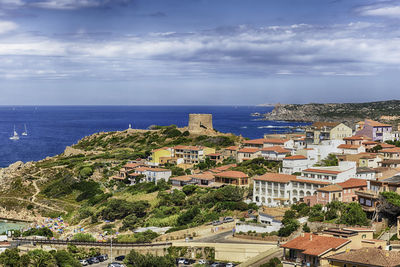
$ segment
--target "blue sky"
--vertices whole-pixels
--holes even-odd
[[[81,104],[137,105],[142,104],[221,104],[248,105],[266,103],[357,102],[400,98],[400,0],[164,0],[0,0],[0,105]]]

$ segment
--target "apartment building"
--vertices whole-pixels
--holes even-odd
[[[391,140],[392,138],[392,125],[386,124],[371,120],[367,119],[365,121],[361,121],[356,124],[356,135],[366,136],[372,139],[372,141],[376,141],[383,142],[387,140]]]
[[[292,155],[294,156],[290,156],[283,158],[282,162],[282,166],[281,173],[286,174],[292,174],[297,172],[298,173],[308,168],[312,165],[310,161],[306,156],[300,155]]]
[[[305,140],[307,144],[318,144],[322,141],[329,140],[342,140],[344,138],[352,136],[353,132],[351,128],[346,125],[342,123],[336,122],[316,122],[309,126],[306,130],[306,135]]]
[[[179,145],[174,147],[173,148],[173,155],[175,158],[182,159],[184,160],[184,164],[197,164],[203,161],[207,155],[214,153],[215,153],[215,149],[201,146],[191,146]]]

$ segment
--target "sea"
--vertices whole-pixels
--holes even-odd
[[[84,137],[98,132],[126,130],[131,123],[132,128],[145,129],[152,125],[169,125],[174,124],[180,127],[187,126],[189,113],[209,113],[213,115],[213,125],[218,131],[232,133],[250,138],[262,138],[265,133],[280,133],[298,131],[300,126],[306,125],[305,123],[278,121],[266,121],[259,117],[252,116],[252,113],[266,113],[271,111],[274,107],[260,106],[0,106],[0,168],[8,166],[17,161],[29,162],[39,160],[62,153],[66,147],[76,143]],[[20,136],[20,140],[10,140],[14,129]],[[25,129],[25,124],[28,135],[23,137],[21,134]]]

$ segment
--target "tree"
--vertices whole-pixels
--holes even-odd
[[[57,266],[56,260],[53,257],[49,252],[38,249],[36,249],[28,252],[28,256],[30,257],[30,261],[33,266],[40,267],[53,267]]]
[[[133,230],[135,229],[136,225],[139,221],[137,217],[133,214],[131,214],[124,218],[122,222],[122,229],[126,229]]]
[[[16,267],[21,266],[20,263],[20,258],[19,251],[17,248],[14,248],[10,249],[6,249],[5,252],[1,253],[0,256],[0,262],[3,266],[8,267]]]
[[[311,231],[310,227],[306,224],[308,223],[304,224],[302,228],[303,230],[303,232],[310,233]]]
[[[124,261],[127,266],[128,267],[171,267],[175,266],[175,262],[173,258],[169,255],[165,256],[156,256],[149,254],[144,255],[137,252],[133,250],[131,250],[131,251],[126,257]]]
[[[369,224],[368,221],[367,217],[360,204],[355,202],[354,202],[347,204],[344,210],[339,222],[343,224],[354,226],[355,225],[360,225],[364,226]]]
[[[196,206],[194,207],[193,207],[188,210],[180,215],[179,216],[177,220],[177,224],[180,225],[186,225],[190,223],[191,223],[195,216],[199,214],[200,213],[200,209]]]
[[[318,164],[315,165],[319,166],[338,166],[338,160],[335,154],[329,154],[325,159],[321,160],[322,161]]]
[[[185,185],[184,187],[183,185],[182,191],[188,196],[194,193],[195,191],[198,187],[195,185]]]
[[[60,250],[62,251],[57,251],[54,255],[54,257],[58,266],[61,267],[81,267],[81,265],[79,261],[74,258],[71,254],[64,250]]]

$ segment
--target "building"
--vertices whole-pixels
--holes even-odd
[[[370,180],[375,180],[376,178],[376,171],[374,169],[366,167],[358,167],[357,170],[355,177],[355,178],[359,179]]]
[[[245,173],[238,171],[226,171],[214,174],[215,176],[215,183],[227,184],[231,185],[244,186],[248,186],[250,181],[250,179]]]
[[[318,235],[314,234],[304,233],[302,235],[280,246],[284,249],[283,255],[284,258],[282,262],[284,267],[293,266],[308,266],[312,267],[321,266],[329,266],[328,263],[327,257],[332,256],[331,255],[346,251],[352,241],[347,239],[335,237]]]
[[[392,126],[390,125],[367,119],[365,121],[361,121],[356,124],[356,135],[359,135],[366,136],[372,139],[372,141],[376,141],[383,142],[387,140],[391,140],[392,136],[391,134],[392,130]]]
[[[383,248],[369,247],[360,249],[344,251],[331,255],[326,258],[328,262],[330,267],[396,267],[400,266],[400,251],[388,251]]]
[[[363,136],[353,136],[344,138],[343,139],[346,143],[338,146],[338,149],[340,149],[341,154],[357,154],[361,153],[366,152],[366,148],[363,144],[364,141],[371,141],[371,139],[367,137]]]
[[[237,159],[237,153],[239,149],[239,147],[237,146],[232,146],[222,149],[222,153],[224,158],[230,158]]]
[[[356,172],[356,166],[355,162],[339,162],[339,166],[325,167],[314,167],[303,170],[301,177],[305,179],[324,181],[332,183],[338,183],[343,182],[355,176]]]
[[[293,175],[272,173],[267,173],[263,175],[254,177],[253,200],[257,205],[276,206],[292,204],[302,200],[307,196],[311,196],[315,194],[317,189],[331,183],[327,182],[301,179]]]
[[[291,156],[288,156],[282,159],[282,168],[281,173],[286,174],[300,173],[301,172],[305,169],[309,168],[312,165],[307,157],[302,155],[295,155]]]
[[[208,156],[211,161],[215,161],[217,163],[221,163],[223,160],[223,155],[220,153],[210,153],[212,154],[208,154]]]
[[[379,161],[379,166],[382,167],[396,168],[400,167],[400,147],[396,147],[392,148],[389,148],[381,150],[380,151],[381,154],[383,154],[384,158],[380,163]]]
[[[282,161],[289,153],[290,155],[290,150],[288,150],[280,146],[269,146],[271,147],[266,147],[261,149],[260,151],[261,153],[261,157],[262,157],[267,160],[276,161]]]
[[[135,184],[136,182],[135,177],[139,175],[144,175],[145,177],[145,181],[148,182],[154,182],[156,183],[162,180],[168,181],[171,175],[172,175],[172,171],[168,169],[159,168],[143,167],[139,167],[135,169],[134,170],[133,175],[135,176],[128,178],[131,180],[131,184]]]
[[[203,161],[204,161],[205,157],[209,154],[215,153],[215,149],[201,146],[191,146],[180,145],[173,147],[173,155],[175,158],[182,159],[184,160],[184,164],[197,164]]]
[[[261,150],[260,152],[259,148],[248,148],[246,147],[239,150],[238,149],[237,156],[237,160],[239,163],[244,161],[254,159],[260,157],[261,157]]]
[[[318,144],[322,141],[327,140],[342,140],[344,138],[352,136],[353,132],[351,128],[342,123],[336,122],[316,122],[309,126],[306,130],[306,135],[305,140],[307,144]]]
[[[151,151],[151,154],[148,159],[149,162],[154,164],[157,165],[161,164],[161,159],[169,157],[172,157],[172,148],[168,147],[162,147],[164,148],[155,149]]]

